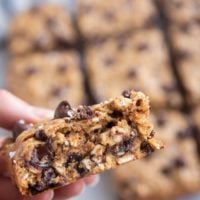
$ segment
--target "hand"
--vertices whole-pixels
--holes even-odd
[[[2,157],[0,155],[0,199],[3,200],[42,200],[60,200],[69,198],[77,195],[81,193],[85,187],[94,184],[97,180],[97,176],[90,176],[86,178],[79,180],[75,183],[53,190],[50,190],[32,197],[25,197],[21,196],[16,187],[12,184],[10,179],[4,176],[6,170],[5,163]],[[33,107],[4,90],[0,90],[0,127],[8,129],[11,129],[13,125],[17,120],[22,119],[26,120],[28,122],[35,122],[42,119],[47,118],[53,118],[53,112],[45,109]],[[3,138],[0,138],[0,147],[3,141]]]

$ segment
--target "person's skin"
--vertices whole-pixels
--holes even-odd
[[[10,179],[5,175],[6,172],[5,163],[2,156],[0,154],[0,200],[58,200],[62,200],[70,198],[79,194],[84,190],[85,186],[94,185],[97,180],[97,176],[90,176],[86,178],[79,180],[74,183],[54,190],[50,190],[32,197],[25,197],[21,196],[16,187],[12,184]],[[19,99],[8,92],[0,89],[0,127],[4,128],[9,130],[12,129],[13,125],[17,120],[22,119],[26,120],[28,122],[36,122],[39,120],[46,118],[53,118],[53,112],[48,110],[31,106],[25,102]],[[0,137],[0,147],[4,139]]]

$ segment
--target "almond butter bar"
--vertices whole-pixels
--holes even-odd
[[[178,111],[169,111],[161,111],[152,116],[152,121],[155,125],[155,131],[160,132],[159,137],[163,142],[166,147],[163,151],[156,152],[150,156],[138,161],[133,164],[131,163],[121,166],[114,171],[113,179],[116,186],[116,190],[122,200],[165,200],[174,199],[198,192],[200,187],[200,169],[196,143],[193,137],[193,134],[191,126],[186,116],[182,113]]]
[[[191,22],[184,22],[177,25],[178,24],[173,24],[169,26],[169,35],[171,42],[172,49],[175,59],[177,71],[186,94],[186,100],[189,106],[190,105],[195,105],[199,104],[200,100],[200,92],[199,88],[200,82],[200,42],[199,38],[200,32],[200,27],[199,23],[194,21],[189,21]]]
[[[13,20],[10,26],[9,35],[9,49],[12,54],[25,54],[29,52],[36,51],[46,51],[61,48],[65,48],[73,45],[76,43],[77,35],[69,12],[58,5],[49,4],[35,7],[16,16]]]
[[[133,160],[139,159],[149,154],[155,150],[163,147],[161,143],[154,138],[154,133],[152,125],[148,120],[149,110],[149,98],[140,92],[126,91],[123,95],[118,97],[93,106],[80,106],[76,109],[72,109],[66,101],[60,103],[55,112],[55,119],[41,122],[32,126],[20,134],[19,127],[15,127],[14,131],[16,140],[5,146],[10,174],[20,191],[24,195],[34,195],[48,189],[68,184],[73,182],[82,177],[102,172]],[[28,128],[21,120],[22,130]]]
[[[77,19],[78,25],[81,33],[84,38],[89,40],[91,39],[104,37],[116,35],[119,35],[125,32],[144,27],[148,27],[154,25],[157,20],[157,12],[152,0],[115,0],[111,5],[105,0],[78,0]]]
[[[24,56],[20,56],[12,57],[9,64],[7,85],[8,83],[8,89],[17,96],[21,98],[31,104],[37,106],[41,106],[53,109],[58,105],[58,103],[64,99],[66,99],[71,102],[73,102],[72,106],[77,106],[84,103],[85,97],[83,82],[83,78],[81,73],[80,64],[80,57],[78,52],[74,51],[51,51],[47,53],[32,53]]]
[[[200,14],[199,16],[200,10],[200,1],[198,0],[161,0],[157,0],[162,7],[162,8],[167,19],[172,22],[178,23],[194,21],[199,21],[200,19]]]
[[[97,102],[119,95],[124,90],[132,89],[144,91],[149,96],[153,107],[181,107],[182,102],[177,83],[173,75],[166,45],[164,41],[163,34],[159,28],[152,28],[145,30],[138,30],[133,33],[118,37],[119,38],[109,38],[109,39],[91,43],[86,48],[85,59],[86,67],[88,72],[91,90]]]

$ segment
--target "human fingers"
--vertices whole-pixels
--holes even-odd
[[[54,194],[53,190],[49,190],[49,191],[44,192],[35,196],[29,197],[24,197],[23,200],[52,200],[54,195]]]
[[[54,197],[55,200],[62,200],[73,197],[78,195],[84,190],[85,186],[85,184],[83,180],[78,180],[78,181],[69,185],[65,186],[62,187],[55,190],[54,193],[55,194]]]
[[[0,123],[0,127],[6,128],[8,129],[12,128],[13,125],[17,120],[22,119],[26,120],[28,122],[34,122],[42,118],[48,118],[53,116],[52,111],[46,110],[47,109],[37,108],[30,105],[18,98],[13,95],[5,90],[0,90],[0,102],[1,100],[0,109],[0,116],[1,114]]]
[[[1,177],[0,180],[0,199],[3,200],[21,200],[22,198],[22,197],[15,186],[12,184],[10,179],[9,178]]]
[[[98,184],[99,180],[99,175],[92,175],[90,176],[89,176],[83,179],[84,183],[88,186],[94,186]]]

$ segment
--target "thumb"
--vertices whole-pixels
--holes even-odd
[[[0,127],[6,128],[8,129],[12,128],[13,124],[20,119],[23,119],[28,122],[35,122],[41,119],[42,118],[52,118],[53,114],[52,111],[46,110],[48,109],[37,108],[30,105],[18,98],[13,95],[5,90],[0,90],[0,103],[1,101],[0,108]]]

